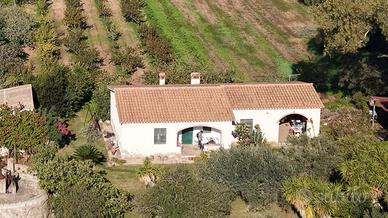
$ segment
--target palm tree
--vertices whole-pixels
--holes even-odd
[[[296,177],[286,180],[283,186],[284,195],[287,201],[293,205],[302,218],[308,218],[323,217],[321,218],[329,217],[335,212],[337,203],[334,198],[341,190],[340,186],[322,181],[317,180],[311,177]]]

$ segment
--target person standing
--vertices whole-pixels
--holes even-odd
[[[204,150],[203,139],[203,130],[201,130],[201,131],[197,133],[198,144],[200,149],[203,151]]]

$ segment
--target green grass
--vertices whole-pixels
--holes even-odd
[[[84,108],[73,117],[70,119],[69,124],[69,129],[71,133],[76,135],[76,140],[71,141],[71,143],[60,150],[59,153],[61,156],[68,157],[72,155],[73,155],[75,149],[81,145],[84,144],[88,143],[87,138],[84,132],[86,126],[90,120],[90,113],[87,112],[86,108]],[[102,140],[102,137],[96,141],[92,143],[95,147],[105,155],[105,158],[107,155],[107,151],[106,151],[103,139]]]
[[[263,5],[255,5],[250,2],[242,2],[246,8],[250,8],[254,7],[252,11],[257,11],[255,21],[265,29],[271,36],[264,35],[258,27],[254,23],[243,18],[244,13],[236,10],[234,14],[229,14],[219,5],[209,0],[205,0],[209,7],[209,14],[210,12],[216,21],[210,22],[191,0],[180,2],[187,10],[183,12],[172,3],[171,0],[146,0],[146,5],[145,10],[148,20],[159,29],[162,35],[170,40],[178,61],[185,63],[194,61],[200,65],[205,66],[204,70],[217,72],[227,69],[234,69],[237,73],[239,78],[243,78],[243,81],[264,80],[267,78],[272,78],[274,74],[281,77],[286,76],[292,73],[292,63],[286,58],[281,53],[274,45],[273,42],[280,44],[286,49],[292,49],[293,45],[289,41],[289,37],[295,37],[295,33],[287,29],[285,30],[268,18],[262,10],[266,10],[272,7],[284,12],[294,12],[304,18],[306,11],[303,5],[296,3],[287,3],[277,0],[272,0]],[[189,13],[193,19],[188,19],[186,14],[181,13]],[[300,55],[301,58],[305,56]]]
[[[189,23],[184,16],[180,13],[178,9],[167,0],[147,0],[147,4],[145,8],[148,20],[161,30],[161,34],[166,37],[170,40],[175,52],[177,58],[184,62],[192,61],[194,60],[207,66],[209,56],[206,48],[202,43],[195,33],[193,29]]]

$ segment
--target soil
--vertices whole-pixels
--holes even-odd
[[[119,39],[119,43],[128,47],[138,48],[138,51],[140,48],[140,44],[138,40],[136,34],[137,34],[135,31],[125,19],[123,16],[121,9],[120,1],[118,0],[107,0],[107,4],[108,6],[111,10],[112,14],[111,18],[118,30],[122,35]],[[132,75],[131,79],[131,83],[137,85],[142,83],[142,76],[144,75],[144,71],[149,68],[149,63],[145,57],[143,55],[143,61],[146,69],[138,68],[137,71]]]
[[[62,40],[65,36],[67,31],[63,21],[65,16],[64,13],[66,9],[65,1],[63,0],[54,0],[51,5],[50,8],[50,16],[54,21],[59,35]],[[71,59],[70,55],[66,50],[65,46],[62,45],[60,49],[62,63],[66,65],[70,65],[71,61]]]
[[[86,18],[86,21],[89,27],[89,37],[93,39],[101,38],[100,40],[93,40],[91,42],[92,46],[98,51],[103,62],[102,63],[101,68],[109,73],[113,74],[115,69],[111,61],[109,44],[105,40],[101,40],[101,39],[105,39],[108,35],[99,17],[97,9],[93,4],[92,0],[81,0],[84,10],[84,14]]]
[[[208,21],[212,25],[217,24],[217,17],[222,13],[227,14],[237,27],[243,27],[248,23],[254,27],[254,31],[260,35],[282,56],[290,62],[295,62],[310,55],[307,50],[306,41],[306,36],[302,35],[305,29],[314,29],[314,25],[309,16],[305,14],[300,14],[289,4],[297,4],[297,0],[282,0],[283,2],[264,0],[192,0],[195,10],[189,8],[189,4],[182,0],[171,0],[174,5],[178,8],[185,17],[189,17],[190,22],[193,18],[193,13],[198,13]],[[273,60],[265,53],[252,54],[265,63],[267,70],[274,68],[275,60]],[[242,37],[246,39],[249,44],[256,47],[260,50],[257,44],[254,36],[242,33]],[[281,38],[274,36],[274,31],[279,33]],[[255,71],[255,67],[244,66],[248,71],[249,67]],[[196,25],[194,20],[191,24]],[[212,46],[208,47],[210,51]]]

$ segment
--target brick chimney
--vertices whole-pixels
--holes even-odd
[[[160,72],[162,73],[159,73],[159,85],[165,85],[166,84],[165,79],[166,81],[166,74],[164,72]]]
[[[197,72],[193,72],[192,74],[191,72],[191,84],[194,85],[199,85],[201,82],[201,74]]]

